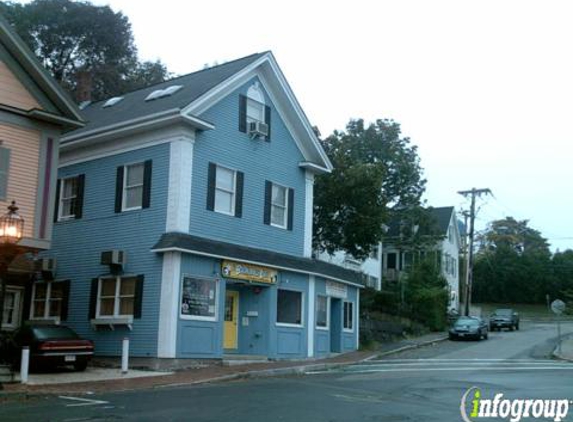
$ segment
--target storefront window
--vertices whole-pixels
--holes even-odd
[[[296,291],[284,290],[278,289],[277,306],[277,323],[296,325],[302,325],[302,293]]]
[[[183,276],[181,303],[181,316],[193,319],[216,320],[217,312],[216,300],[217,294],[217,284],[216,280],[210,279],[206,279]]]
[[[344,323],[343,327],[345,330],[352,331],[353,329],[353,303],[351,302],[344,302]]]
[[[322,296],[318,295],[316,299],[316,328],[328,328],[328,299],[326,296]]]

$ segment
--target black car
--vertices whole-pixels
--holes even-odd
[[[484,339],[488,339],[488,328],[487,323],[480,318],[476,317],[459,317],[452,326],[449,331],[449,340],[463,339],[466,338],[479,340]]]
[[[490,331],[499,330],[506,328],[510,330],[519,330],[519,322],[520,324],[519,314],[515,310],[510,308],[504,309],[497,309],[490,317],[489,323]]]
[[[42,325],[26,324],[17,331],[14,338],[19,350],[26,345],[30,348],[30,367],[35,368],[41,366],[57,366],[72,365],[75,370],[81,371],[85,370],[94,353],[94,343],[90,340],[82,339],[77,333],[67,326],[57,325]]]

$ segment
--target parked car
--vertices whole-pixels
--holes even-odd
[[[514,309],[508,308],[506,309],[498,309],[490,316],[489,325],[491,331],[497,330],[501,330],[503,328],[507,328],[510,330],[519,330],[519,326],[520,320],[519,315]]]
[[[484,339],[488,339],[488,326],[486,322],[480,318],[476,317],[459,317],[452,326],[449,331],[449,339],[453,340],[465,338],[479,340]]]
[[[30,366],[34,368],[40,366],[55,366],[72,365],[76,371],[81,371],[85,370],[94,353],[94,345],[91,340],[83,339],[73,330],[67,326],[59,325],[43,325],[25,324],[15,334],[14,339],[19,349],[25,346],[30,347]]]

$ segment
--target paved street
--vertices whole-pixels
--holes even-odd
[[[303,376],[259,379],[206,385],[70,397],[46,396],[24,401],[6,403],[0,407],[0,421],[33,420],[89,421],[100,420],[169,421],[187,420],[200,421],[431,421],[459,421],[462,395],[473,386],[479,387],[484,398],[492,398],[497,393],[503,393],[506,398],[557,399],[573,399],[572,381],[573,363],[548,359],[555,345],[555,329],[554,325],[525,322],[519,332],[490,333],[490,340],[478,342],[468,341],[446,342],[374,360],[364,364],[349,366],[337,371],[310,373]],[[569,323],[563,326],[564,333],[573,333],[573,324]],[[573,421],[573,404],[571,414],[566,420]]]

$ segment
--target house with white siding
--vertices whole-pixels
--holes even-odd
[[[392,221],[383,243],[382,275],[383,285],[390,285],[403,282],[408,272],[417,260],[428,258],[434,259],[448,283],[449,300],[448,309],[459,309],[459,271],[461,240],[457,215],[453,207],[444,207],[428,208],[431,233],[407,233],[411,231],[426,230],[427,228],[419,229],[419,225],[415,222],[406,224],[400,221]],[[422,246],[409,244],[405,238],[410,235],[425,236],[431,236],[431,240]]]

